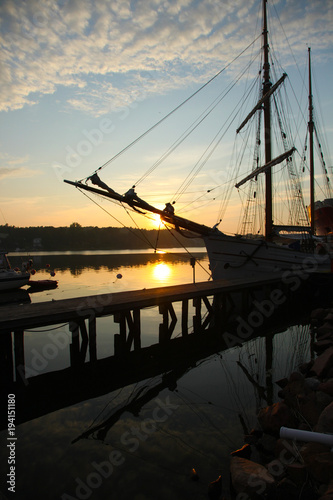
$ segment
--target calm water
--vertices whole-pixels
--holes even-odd
[[[272,340],[273,361],[270,367],[266,363],[267,341],[262,337],[247,342],[242,346],[207,354],[191,363],[184,359],[183,368],[171,371],[167,378],[161,373],[117,388],[117,377],[106,374],[103,390],[92,374],[90,380],[90,398],[73,405],[64,402],[60,409],[16,426],[15,467],[15,495],[8,491],[6,481],[8,466],[7,430],[1,431],[1,492],[9,498],[42,500],[65,499],[106,499],[133,500],[206,499],[208,483],[222,474],[224,494],[229,499],[229,454],[244,444],[243,435],[255,425],[258,408],[266,405],[271,390],[277,399],[277,385],[267,388],[267,381],[275,381],[290,374],[299,364],[310,359],[310,338],[308,326],[293,325],[278,329]],[[57,289],[31,294],[25,298],[35,302],[175,284],[194,281],[188,254],[111,253],[78,253],[33,255],[37,279],[51,278],[47,270],[55,270],[59,285]],[[51,327],[25,332],[24,340],[28,390],[32,378],[70,367],[70,334],[68,325],[58,325],[55,331]],[[113,335],[120,327],[110,317],[97,320],[97,359],[103,359],[113,355]],[[158,342],[158,326],[162,318],[154,308],[143,311],[142,345],[147,346]],[[207,280],[207,260],[205,254],[197,252],[196,281]],[[56,394],[43,395],[46,408],[54,400],[61,400],[63,385],[59,384]],[[191,481],[191,468],[196,468],[200,481]],[[20,256],[12,255],[11,263],[17,265]],[[6,399],[0,402],[2,409],[7,407]],[[179,336],[180,328],[177,324],[174,335]],[[123,374],[119,368],[118,375],[122,381]]]

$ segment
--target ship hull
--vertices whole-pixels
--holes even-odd
[[[251,278],[255,279],[271,273],[290,273],[290,271],[302,270],[304,273],[323,272],[331,272],[331,259],[329,254],[306,253],[302,251],[293,249],[285,245],[281,245],[274,243],[265,242],[265,240],[228,236],[221,233],[204,238],[210,263],[210,267],[213,279]]]

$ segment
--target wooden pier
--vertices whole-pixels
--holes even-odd
[[[289,309],[293,299],[298,303],[299,291],[304,299],[312,287],[310,280],[305,280],[299,288],[295,289],[295,281],[283,282],[280,276],[271,276],[259,281],[217,281],[99,295],[31,304],[14,305],[0,310],[0,373],[2,392],[16,394],[21,423],[56,410],[106,393],[129,384],[163,373],[182,373],[197,360],[231,347],[224,337],[225,329],[230,327],[235,317],[248,318],[256,302],[266,301],[279,296],[283,307]],[[31,368],[25,364],[24,330],[68,323],[71,338],[70,349],[70,367],[55,371],[31,373]],[[97,352],[98,319],[105,316],[118,325],[118,333],[114,333],[114,355],[98,359]],[[147,307],[155,307],[157,316],[160,320],[155,342],[151,346],[141,347],[141,331],[144,325],[141,313]],[[281,327],[284,317],[283,310],[278,306],[267,323],[256,329],[253,336],[267,335]],[[49,343],[49,338],[42,330],[38,335],[45,337],[45,341]],[[179,326],[178,335],[174,333],[177,322]]]
[[[96,295],[37,303],[8,306],[0,311],[0,337],[9,332],[20,334],[26,329],[36,328],[69,322],[74,338],[79,330],[83,341],[88,341],[91,350],[94,346],[96,334],[96,318],[106,316],[113,316],[114,322],[119,324],[119,334],[115,334],[115,353],[139,349],[141,345],[141,310],[156,306],[162,319],[159,329],[159,342],[170,340],[178,319],[173,306],[177,302],[181,302],[181,316],[180,320],[182,337],[188,335],[189,331],[196,333],[205,331],[212,323],[217,321],[217,312],[219,321],[226,319],[235,308],[236,304],[239,314],[245,313],[251,303],[256,291],[260,290],[267,294],[276,287],[283,288],[285,294],[288,288],[281,280],[281,276],[268,276],[267,278],[256,281],[235,280],[231,282],[223,280],[202,282],[197,283]],[[193,300],[195,311],[192,326],[189,325],[189,300]],[[205,319],[202,319],[202,306],[206,309]],[[89,352],[93,357],[95,353]]]
[[[97,321],[99,317],[111,316],[110,321],[119,324],[119,333],[114,333],[114,355],[121,357],[132,351],[141,350],[141,311],[146,308],[156,307],[161,318],[156,343],[164,344],[171,340],[177,322],[180,327],[179,335],[186,338],[191,332],[195,335],[204,333],[214,327],[222,327],[236,310],[238,314],[246,314],[258,293],[267,297],[275,289],[283,290],[283,294],[289,295],[288,286],[281,281],[281,276],[269,276],[265,279],[258,281],[235,280],[231,282],[222,280],[202,282],[198,283],[97,295],[37,303],[8,306],[1,309],[0,326],[0,340],[1,352],[8,352],[13,341],[12,359],[2,359],[2,364],[8,365],[7,373],[16,372],[14,379],[23,378],[22,367],[24,367],[24,330],[67,323],[72,336],[72,342],[70,346],[70,363],[73,365],[85,362],[87,351],[89,351],[89,361],[94,362],[97,358],[96,340],[97,330]],[[178,319],[174,306],[177,302],[182,305],[177,307]]]

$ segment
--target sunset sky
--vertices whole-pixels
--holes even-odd
[[[108,202],[101,203],[102,209],[63,181],[85,178],[152,126],[228,64],[260,34],[260,0],[73,0],[1,0],[0,5],[1,36],[0,151],[0,223],[18,226],[62,226],[77,222],[84,226],[115,226],[119,223],[105,212],[111,213],[124,224],[134,226],[130,219]],[[311,45],[316,85],[321,94],[320,103],[328,144],[333,140],[333,0],[272,0],[269,6],[279,28],[274,34],[282,54],[283,70],[296,75],[295,60],[303,74],[306,70],[307,47]],[[173,142],[180,119],[174,118],[169,128],[164,123],[118,159],[101,171],[101,178],[120,194],[136,183]],[[172,199],[176,191],[198,160],[211,136],[206,131],[174,154],[165,167],[161,166],[136,188],[140,196],[161,206]],[[231,149],[235,128],[224,139],[224,144],[207,163],[208,177],[203,176],[189,190],[193,199],[200,197],[200,184],[203,192],[223,183],[224,158]],[[184,207],[191,200],[188,194],[178,205],[184,210],[183,215],[209,225],[215,224],[219,200],[203,209],[199,203],[187,212]],[[226,88],[234,75],[228,68],[216,84]],[[231,203],[226,230],[233,231],[232,209],[238,204],[236,197]],[[186,108],[184,122],[191,119],[191,111]],[[145,227],[146,221],[136,216],[137,223]],[[227,102],[224,112],[228,115],[229,110]]]

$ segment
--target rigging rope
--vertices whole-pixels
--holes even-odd
[[[133,141],[110,159],[93,172],[94,173],[89,176],[80,180],[80,182],[87,179],[104,168],[116,159],[133,146],[147,135],[168,118],[182,107],[200,92],[218,77],[222,73],[230,66],[242,56],[261,36],[261,34],[255,39],[242,51],[231,61],[223,68],[210,79],[191,95],[170,112],[161,119]]]
[[[142,235],[142,237],[141,237],[135,232],[130,228],[124,224],[113,215],[109,212],[103,207],[99,204],[93,198],[88,195],[78,187],[79,191],[91,201],[95,204],[111,217],[119,224],[130,232],[142,241],[149,244],[153,249],[154,247],[145,236],[140,228],[138,228],[140,231]],[[127,210],[126,211],[128,214]]]
[[[202,169],[214,152],[230,128],[232,124],[235,120],[238,113],[236,112],[233,117],[229,124],[228,123],[234,112],[232,111],[225,122],[214,137],[201,156],[190,172],[174,195],[174,200],[178,201],[198,174]],[[220,98],[212,109],[205,117],[206,118],[211,111],[222,101],[241,79],[257,57],[258,53],[246,66],[233,83]],[[223,131],[224,127],[226,127],[224,133]],[[219,137],[220,133],[222,135]],[[215,140],[216,142],[214,146]]]

